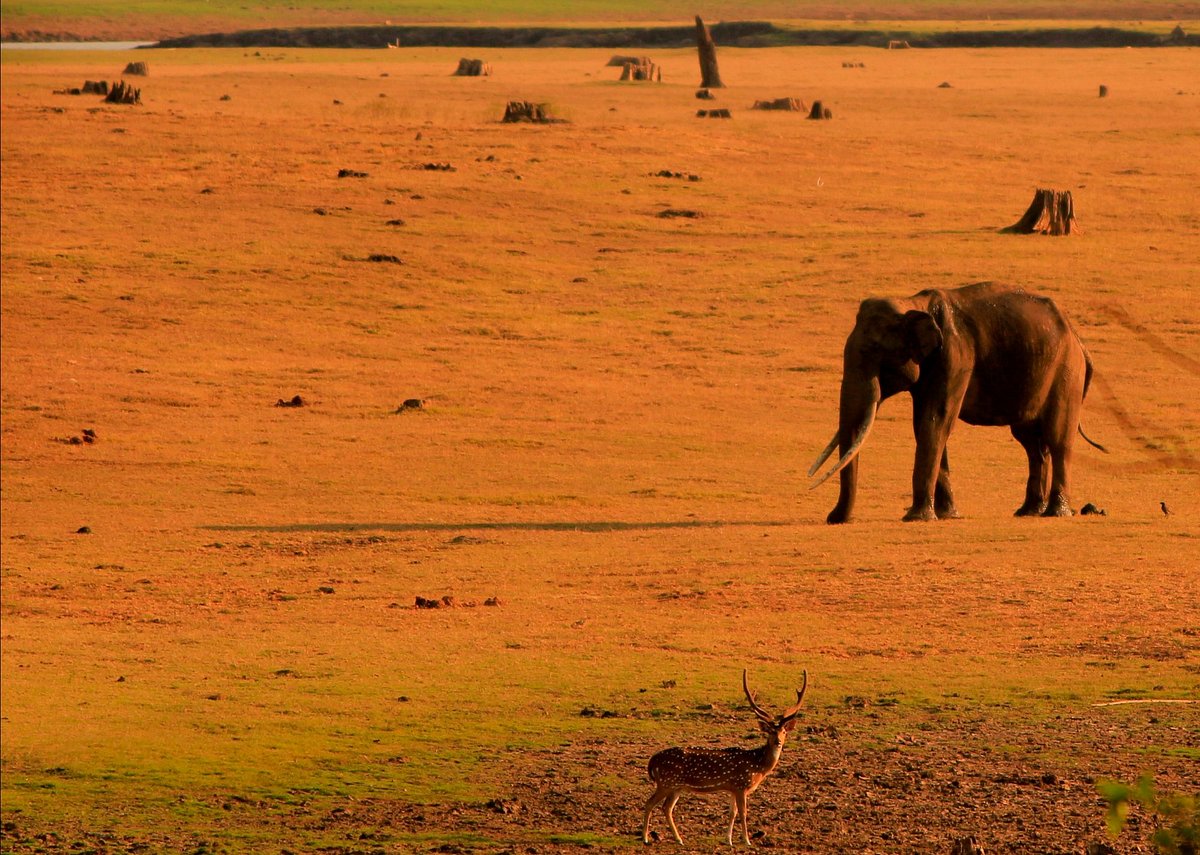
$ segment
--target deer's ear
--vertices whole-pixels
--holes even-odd
[[[797,723],[797,719],[793,718],[784,724],[782,730],[787,733],[789,733],[793,730]]]

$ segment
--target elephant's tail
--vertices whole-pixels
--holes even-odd
[[[1084,431],[1081,423],[1077,427],[1079,435],[1087,442],[1094,447],[1105,453],[1109,453],[1107,448],[1091,439]]]
[[[1088,351],[1084,347],[1085,369],[1085,375],[1082,395],[1082,399],[1086,399],[1087,392],[1093,375],[1093,364]],[[1086,435],[1080,422],[1077,426],[1079,435],[1087,442],[1094,447],[1105,453],[1109,450]]]

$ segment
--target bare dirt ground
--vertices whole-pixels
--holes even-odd
[[[1200,505],[1200,317],[1193,300],[1200,243],[1200,98],[1190,51],[889,51],[783,49],[721,52],[732,120],[696,119],[694,52],[662,52],[663,85],[617,84],[605,51],[489,51],[492,79],[450,78],[461,51],[210,51],[5,57],[2,88],[3,366],[3,846],[5,851],[558,852],[638,848],[647,758],[668,744],[753,745],[757,737],[738,685],[743,666],[768,707],[785,705],[804,667],[811,676],[808,710],[777,771],[751,798],[750,826],[759,847],[808,852],[941,852],[971,833],[992,853],[1081,853],[1090,842],[1143,853],[1150,816],[1110,842],[1094,781],[1152,772],[1164,789],[1196,789],[1200,707],[1185,702],[1200,699],[1197,509]],[[888,401],[865,453],[858,523],[824,526],[837,487],[807,490],[806,468],[835,428],[841,347],[860,299],[985,279],[1009,280],[1055,297],[1075,320],[1098,368],[1084,424],[1112,453],[1076,450],[1074,504],[1100,504],[1108,516],[1043,521],[1011,518],[1022,495],[1024,455],[1005,430],[959,426],[950,444],[962,521],[903,525],[913,448],[907,400]],[[1083,234],[1059,239],[998,234],[1022,213],[1036,186],[1073,190]],[[51,91],[117,75],[132,58],[150,62],[140,108]],[[676,812],[690,852],[724,849],[725,803],[688,797]],[[547,100],[568,123],[542,127],[500,125],[507,99]],[[832,122],[748,110],[755,98],[823,99]],[[416,596],[455,604],[418,610]]]

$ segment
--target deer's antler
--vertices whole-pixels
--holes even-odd
[[[804,695],[807,687],[807,670],[803,670],[803,680],[801,688],[797,690],[797,699],[796,703],[782,714],[780,718],[781,724],[791,720],[798,714],[803,702]]]
[[[755,714],[761,721],[773,724],[775,720],[774,717],[761,708],[756,702],[748,686],[747,672],[744,668],[743,675],[743,686],[748,703]]]

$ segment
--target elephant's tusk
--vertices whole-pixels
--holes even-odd
[[[808,471],[808,477],[813,477],[818,470],[830,456],[838,444],[839,438],[839,434],[835,431],[833,437],[829,443],[817,458]]]
[[[838,473],[854,459],[871,430],[877,407],[871,409],[866,420],[857,433],[851,446],[841,458],[835,467],[831,469],[809,489],[817,488],[834,475]]]

